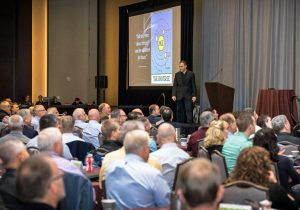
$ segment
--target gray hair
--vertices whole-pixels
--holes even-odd
[[[149,145],[149,141],[150,139],[149,135],[146,131],[140,130],[134,130],[127,133],[124,140],[124,147],[127,154],[131,153],[136,154],[141,150],[147,145]]]
[[[30,110],[28,109],[20,109],[17,114],[21,116],[23,119],[28,116],[31,115]]]
[[[83,108],[76,108],[73,112],[72,117],[73,115],[74,120],[78,120],[80,116],[85,114],[85,112]]]
[[[204,127],[209,127],[210,121],[211,123],[214,119],[213,113],[210,111],[205,111],[201,113],[200,118],[200,125]]]
[[[38,138],[38,147],[40,150],[41,151],[52,151],[55,144],[56,143],[61,143],[62,145],[62,135],[59,129],[54,127],[49,127],[51,128],[46,128],[39,133]]]
[[[13,130],[21,130],[23,126],[23,118],[19,115],[13,115],[9,117],[8,124],[10,129]]]
[[[142,130],[144,131],[145,129],[144,124],[141,122],[137,120],[129,120],[131,121],[127,121],[122,124],[120,132],[121,132],[120,139],[123,140],[124,140],[125,137],[128,132],[135,130]]]
[[[274,117],[271,122],[272,122],[272,124],[274,132],[278,134],[284,127],[285,123],[288,121],[286,116],[284,115],[279,115],[275,117]]]
[[[111,114],[111,118],[118,118],[120,115],[121,109],[116,109],[112,111]]]
[[[26,149],[26,148],[23,142],[19,140],[15,139],[8,139],[10,140],[6,140],[0,143],[0,158],[5,169],[7,166],[7,165],[11,163],[16,160],[17,154]]]

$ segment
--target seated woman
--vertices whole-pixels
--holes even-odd
[[[227,133],[228,123],[222,120],[217,120],[219,121],[215,121],[211,122],[210,126],[206,133],[206,136],[204,140],[204,146],[208,151],[210,155],[213,150],[216,150],[220,152],[222,152],[223,145],[225,141],[227,138]]]
[[[294,195],[297,200],[300,200],[300,196],[295,194],[296,193],[292,191],[292,186],[298,184],[300,184],[300,176],[294,168],[293,163],[288,157],[281,155],[277,154],[279,153],[279,148],[277,144],[277,138],[273,130],[268,128],[263,128],[256,133],[254,138],[253,141],[253,145],[262,147],[266,149],[270,154],[270,158],[272,161],[277,163],[279,175],[280,182],[281,186],[285,188],[286,191]],[[293,181],[290,184],[289,180]]]
[[[272,126],[271,117],[267,115],[260,115],[257,120],[256,123],[258,124],[256,125],[262,128],[268,128],[272,129]]]
[[[293,197],[286,193],[286,192],[280,185],[276,183],[276,178],[271,170],[271,166],[272,162],[269,156],[269,152],[264,149],[263,147],[254,146],[245,149],[241,152],[237,160],[236,165],[231,175],[227,181],[228,183],[241,180],[245,181],[249,181],[255,184],[265,187],[269,188],[269,199],[272,203],[272,208],[281,209],[297,209],[297,205]]]

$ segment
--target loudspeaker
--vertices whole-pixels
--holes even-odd
[[[107,76],[96,76],[95,79],[95,87],[98,88],[106,88],[108,87],[108,83]]]

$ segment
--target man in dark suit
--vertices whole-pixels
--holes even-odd
[[[196,92],[195,77],[193,72],[187,69],[187,66],[186,61],[182,60],[181,62],[180,60],[179,67],[180,71],[175,74],[175,76],[172,91],[172,101],[176,101],[177,109],[177,122],[184,122],[184,117],[186,114],[186,122],[188,123],[192,123],[192,102],[196,102]],[[185,114],[184,112],[185,109]]]

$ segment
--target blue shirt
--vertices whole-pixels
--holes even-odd
[[[87,126],[83,131],[83,139],[87,142],[92,143],[95,148],[99,148],[100,146],[100,144],[99,137],[98,137],[101,132],[101,124],[94,120],[90,120]]]
[[[151,153],[151,156],[157,157],[161,164],[163,169],[162,173],[170,188],[171,190],[174,182],[174,178],[176,170],[177,164],[182,162],[190,158],[190,156],[184,151],[177,146],[176,143],[166,143],[168,144],[163,144],[161,148],[155,152]]]
[[[148,165],[142,158],[137,155],[133,154],[127,154],[126,159],[114,161],[108,166],[106,174],[106,180],[105,180],[108,198],[116,200],[116,208],[119,209],[146,208],[156,208],[154,207],[163,208],[169,206],[169,198],[170,190],[168,186],[161,173],[156,169]]]
[[[249,137],[245,135],[245,134],[241,132],[237,132],[237,133],[233,135],[228,139],[226,140],[222,150],[222,154],[226,157],[225,158],[226,163],[228,171],[230,174],[235,166],[236,162],[236,161],[240,153],[244,148],[253,146],[252,145],[252,142],[248,139]]]

